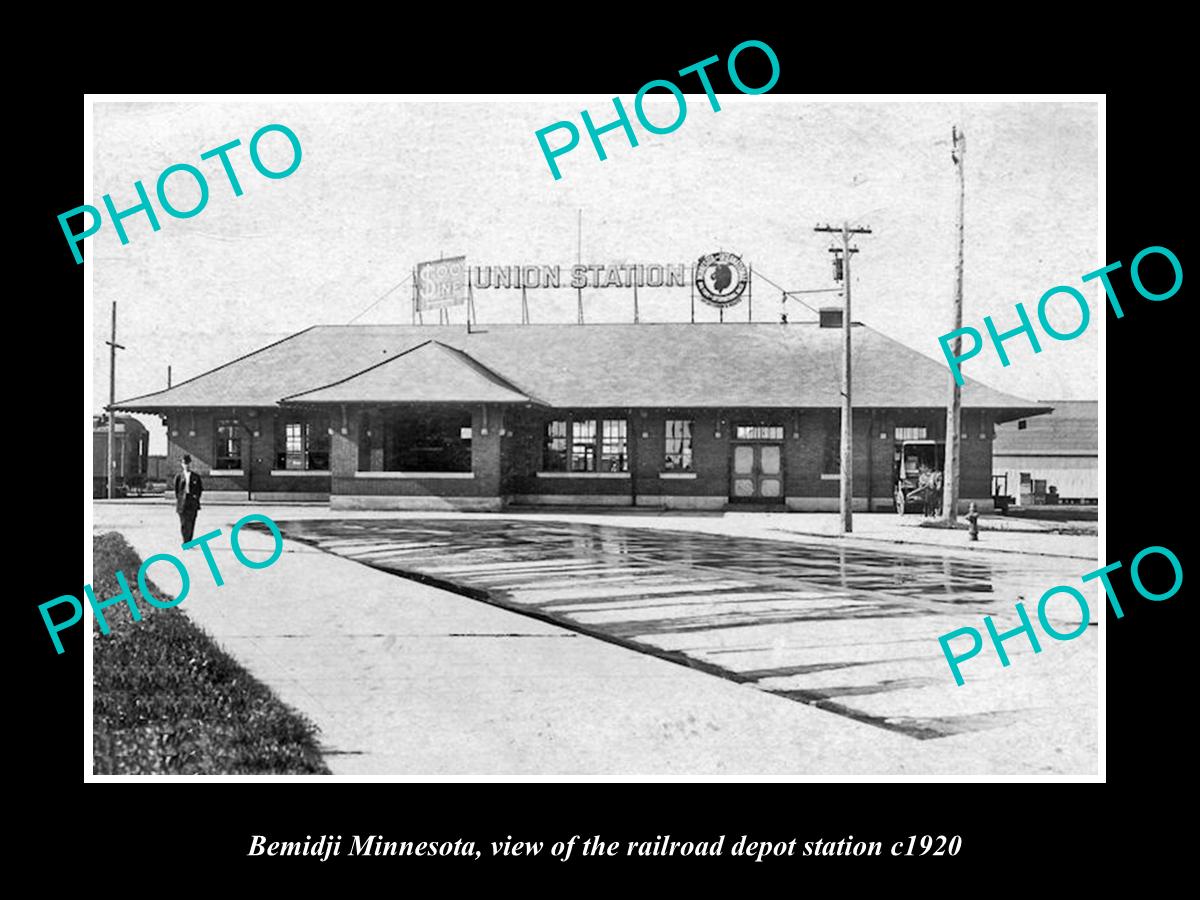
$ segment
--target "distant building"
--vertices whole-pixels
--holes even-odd
[[[1043,401],[1054,408],[1052,414],[1028,419],[1022,418],[996,426],[993,448],[993,469],[997,478],[1007,476],[1007,493],[1020,505],[1051,503],[1098,503],[1098,401]]]
[[[704,324],[401,326],[359,325],[312,327],[163,391],[119,402],[116,408],[165,417],[172,464],[186,451],[205,480],[206,499],[321,500],[337,508],[498,509],[509,504],[639,506],[691,509],[762,508],[833,511],[839,504],[841,329],[829,324]],[[854,499],[857,509],[891,510],[897,461],[903,440],[945,441],[946,367],[866,326],[854,324]],[[993,425],[1045,413],[1047,408],[973,382],[963,389],[961,497],[990,509]]]
[[[140,491],[145,483],[149,442],[149,431],[133,417],[117,416],[115,420],[114,448],[116,496],[125,496],[131,488]],[[93,467],[94,497],[107,497],[106,473],[109,469],[107,461],[108,421],[106,415],[93,416]]]

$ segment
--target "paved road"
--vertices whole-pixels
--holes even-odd
[[[992,614],[1000,631],[1018,625],[1012,604],[1023,597],[1031,611],[1048,586],[1077,583],[1083,570],[1072,560],[987,561],[831,546],[829,542],[777,541],[582,524],[495,519],[406,519],[280,520],[285,536],[378,569],[442,587],[517,612],[920,741],[1014,728],[1034,755],[1043,741],[1049,753],[1063,754],[1062,741],[1048,738],[1050,731],[1078,730],[1083,744],[1075,749],[1085,759],[1096,728],[1096,628],[1065,644],[1043,639],[1043,652],[1036,657],[1024,636],[1006,642],[1011,666],[1003,669],[990,648],[963,667],[967,686],[956,687],[937,642],[939,635],[968,624],[982,629],[981,615]],[[1051,607],[1051,623],[1064,632],[1078,624],[1078,610],[1065,603]]]

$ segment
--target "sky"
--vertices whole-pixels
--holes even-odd
[[[632,148],[620,129],[602,136],[608,159],[597,158],[578,115],[586,107],[597,126],[615,118],[611,96],[495,102],[98,102],[93,106],[93,206],[108,192],[119,211],[137,203],[133,182],[140,179],[156,208],[162,230],[155,233],[142,213],[123,220],[131,242],[122,246],[110,221],[85,243],[93,281],[93,402],[98,414],[108,398],[110,303],[118,302],[118,400],[163,389],[169,364],[176,383],[314,324],[411,322],[410,271],[420,261],[465,254],[469,265],[563,265],[575,263],[581,210],[583,263],[688,263],[716,249],[737,252],[754,270],[752,320],[779,322],[781,291],[833,289],[829,235],[812,231],[816,224],[869,226],[853,259],[852,316],[944,364],[937,338],[952,328],[957,180],[950,153],[952,124],[966,132],[964,322],[983,331],[982,317],[991,315],[1001,331],[1018,325],[1015,303],[1022,302],[1035,322],[1038,299],[1054,285],[1073,285],[1088,298],[1093,322],[1078,339],[1061,343],[1041,336],[1043,351],[1035,355],[1024,337],[1006,343],[1012,364],[1004,369],[990,348],[963,367],[966,377],[1032,400],[1096,399],[1102,288],[1080,276],[1100,267],[1096,104],[1011,102],[817,103],[771,95],[720,95],[717,113],[703,94],[687,96],[687,117],[673,134],[651,135],[632,118],[633,97],[622,97],[640,144]],[[204,171],[210,191],[207,207],[190,219],[171,219],[153,196],[159,172],[179,162]],[[303,146],[301,164],[289,177],[271,180],[258,174],[247,155],[251,135],[272,122],[292,128]],[[639,289],[640,321],[688,321],[692,308],[688,289]],[[583,292],[586,322],[632,322],[632,291],[613,288]],[[557,159],[563,178],[554,180],[534,136],[537,130],[566,119],[581,130],[581,145]],[[532,322],[575,322],[576,292],[565,289],[528,292]],[[520,290],[476,290],[476,315],[480,322],[520,322]],[[236,138],[243,142],[229,154],[244,193],[236,198],[217,160],[200,161],[200,154]],[[292,158],[287,140],[273,132],[259,145],[265,165],[282,170]],[[185,173],[168,180],[168,197],[178,209],[194,206],[199,190]],[[1050,322],[1063,332],[1079,324],[1079,310],[1060,298],[1050,308]],[[650,121],[666,124],[676,115],[675,100],[665,95],[645,103]],[[151,427],[151,453],[166,452],[165,431],[155,417],[139,417]],[[816,319],[793,298],[786,305],[790,322]],[[837,292],[804,295],[812,306],[839,304]],[[697,302],[696,321],[717,321],[718,311]],[[750,304],[744,300],[725,319],[745,322]]]

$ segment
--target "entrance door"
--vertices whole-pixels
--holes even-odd
[[[733,444],[730,499],[747,501],[764,500],[781,501],[783,495],[782,444]]]

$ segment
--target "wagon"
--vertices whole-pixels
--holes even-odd
[[[942,474],[944,469],[945,443],[928,440],[910,440],[898,444],[894,478],[894,500],[896,513],[903,516],[906,512],[924,509],[926,494],[934,492],[934,502],[940,512],[942,499],[940,487],[943,483]],[[926,478],[926,483],[922,484],[921,471],[924,466],[934,478]]]

